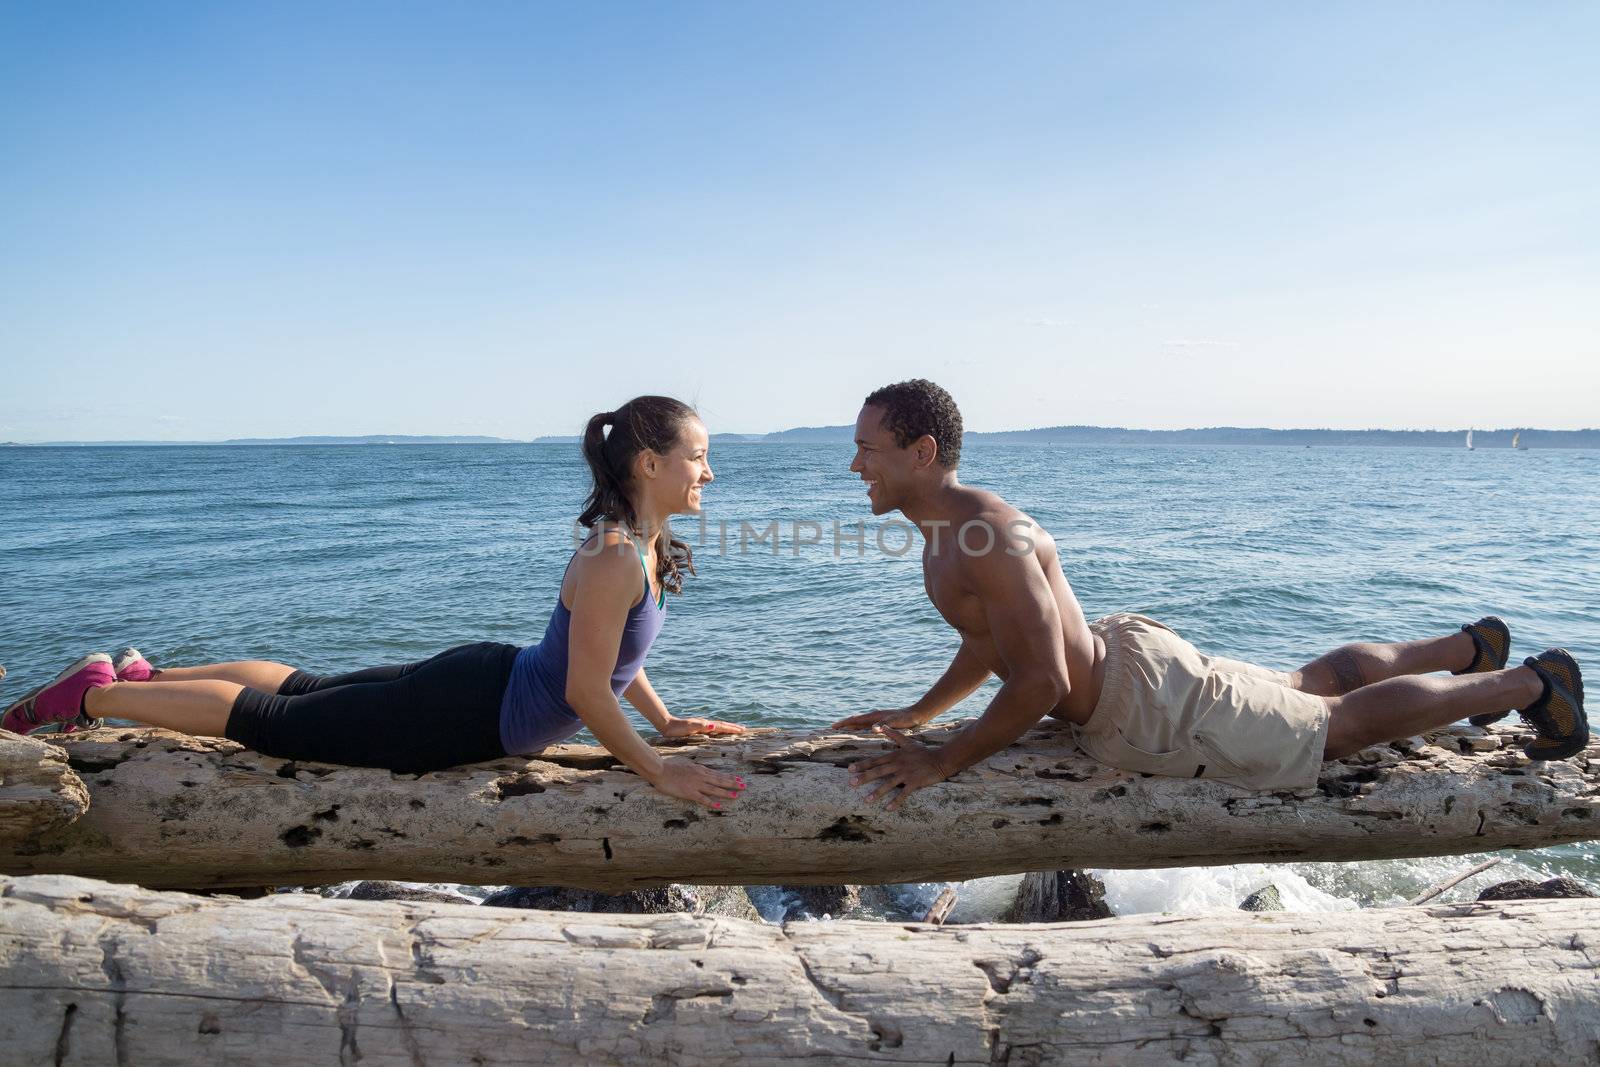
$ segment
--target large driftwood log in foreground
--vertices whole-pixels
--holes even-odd
[[[1585,1062],[1600,1056],[1600,984],[1593,942],[1600,906],[1585,900],[1452,905],[1318,914],[1147,916],[1048,926],[943,928],[852,922],[767,925],[703,916],[583,916],[438,904],[361,903],[294,895],[245,902],[212,900],[60,877],[0,879],[0,1045],[8,1062],[75,1064],[498,1064],[539,1062],[741,1064],[850,1059],[891,1063],[1333,1063],[1520,1064]]]
[[[1081,867],[1139,868],[1277,860],[1355,860],[1537,847],[1600,836],[1600,740],[1580,760],[1530,764],[1511,743],[1516,731],[1449,730],[1414,749],[1383,745],[1323,767],[1320,785],[1301,792],[1252,793],[1213,782],[1140,776],[1109,769],[1077,751],[1066,728],[1046,725],[979,766],[913,796],[899,813],[868,805],[849,787],[844,765],[883,749],[883,741],[855,735],[765,733],[738,740],[702,740],[673,755],[742,774],[750,784],[741,799],[716,812],[660,795],[599,748],[563,745],[536,759],[506,759],[418,777],[279,760],[244,751],[231,742],[150,730],[106,729],[57,740],[90,791],[91,809],[74,822],[0,849],[0,872],[76,874],[162,887],[316,884],[363,878],[570,886],[614,891],[673,882],[742,884],[906,882]]]
[[[0,731],[0,846],[18,843],[74,821],[89,807],[89,796],[77,774],[70,769],[63,749],[42,740]]]

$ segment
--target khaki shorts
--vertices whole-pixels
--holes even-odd
[[[1328,708],[1323,698],[1291,689],[1288,675],[1238,661],[1203,655],[1168,627],[1138,614],[1117,614],[1091,623],[1091,630],[1103,638],[1107,651],[1102,692],[1089,722],[1074,728],[1079,747],[1109,766],[1141,773],[1214,779],[1250,789],[1306,788],[1315,785],[1328,730]]]

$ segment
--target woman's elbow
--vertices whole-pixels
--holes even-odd
[[[595,686],[580,681],[576,682],[569,680],[564,693],[565,700],[570,707],[581,715],[587,710],[594,707],[600,696]]]

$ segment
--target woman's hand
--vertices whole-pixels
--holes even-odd
[[[735,800],[746,786],[742,777],[710,770],[683,758],[670,758],[662,761],[662,770],[649,782],[653,787],[666,795],[716,809],[722,807],[722,802]]]
[[[670,717],[659,731],[662,737],[669,738],[679,738],[697,735],[719,735],[740,734],[745,732],[745,727],[731,722],[693,717]]]
[[[868,730],[881,725],[903,729],[917,727],[933,719],[937,715],[918,712],[912,707],[889,709],[877,709],[839,720],[833,724],[832,729],[853,730]]]

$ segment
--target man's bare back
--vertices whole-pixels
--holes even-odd
[[[1021,581],[1031,588],[1043,584],[1052,600],[1061,637],[1059,666],[1070,682],[1068,691],[1049,714],[1076,723],[1088,722],[1101,688],[1105,650],[1103,641],[1093,634],[1064,574],[1053,538],[1032,518],[986,490],[963,486],[952,496],[956,506],[949,529],[935,525],[924,542],[923,557],[925,591],[943,618],[960,634],[965,645],[988,670],[1004,681],[1012,670],[995,645],[987,618],[995,608],[1006,612],[1014,608],[1004,590],[990,591],[971,572],[970,561],[980,552],[996,554],[1021,573]]]

